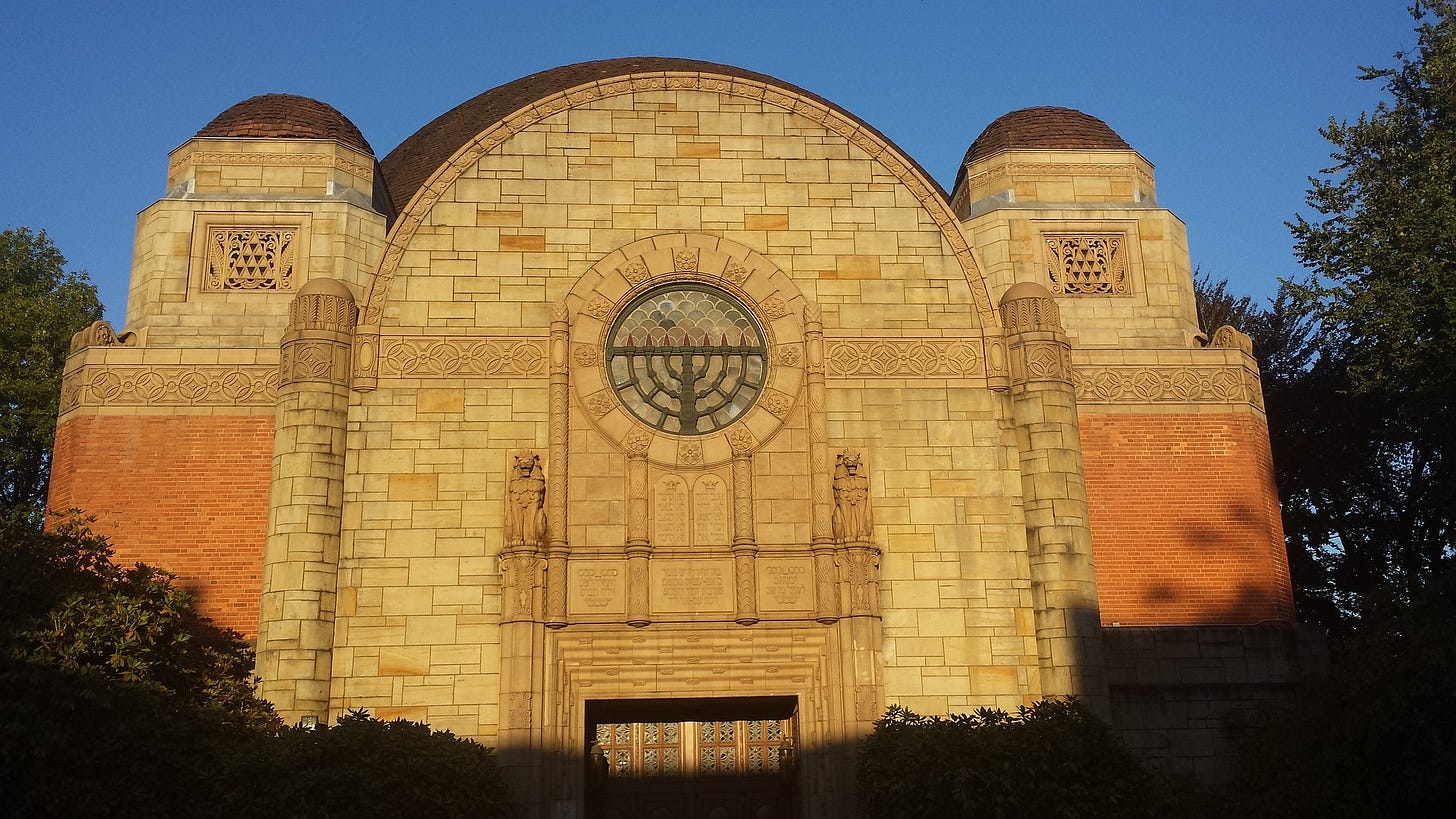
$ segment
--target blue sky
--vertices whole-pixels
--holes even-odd
[[[1100,117],[1156,166],[1159,201],[1188,223],[1192,261],[1253,296],[1272,295],[1278,277],[1301,276],[1284,222],[1301,209],[1308,176],[1329,165],[1330,147],[1317,133],[1330,117],[1353,119],[1385,96],[1378,84],[1356,81],[1357,65],[1387,66],[1417,42],[1405,2],[1394,0],[1266,0],[1262,2],[864,2],[759,2],[563,2],[249,2],[36,2],[10,3],[0,30],[0,228],[24,225],[47,230],[74,267],[89,271],[114,322],[123,316],[136,214],[164,194],[167,154],[229,105],[254,94],[279,91],[313,96],[334,105],[357,123],[380,157],[434,117],[488,88],[547,67],[612,56],[680,56],[732,64],[779,77],[830,99],[875,125],[948,187],[967,146],[986,125],[1006,111],[1033,105],[1067,105]]]

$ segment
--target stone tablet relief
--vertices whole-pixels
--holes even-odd
[[[693,545],[701,546],[729,545],[732,541],[729,520],[727,482],[720,476],[711,474],[700,476],[694,483],[692,493]]]
[[[811,611],[814,607],[814,567],[812,558],[773,558],[759,557],[756,563],[758,579],[758,605],[761,613],[799,613]]]
[[[731,558],[716,559],[682,560],[656,559],[652,561],[650,582],[653,613],[684,613],[729,614],[733,609],[732,583],[733,567]]]
[[[625,584],[626,570],[625,561],[571,560],[568,570],[568,612],[570,617],[625,616]]]
[[[678,475],[664,475],[655,482],[652,497],[652,510],[650,538],[655,546],[681,546],[689,544],[689,507],[687,482]]]

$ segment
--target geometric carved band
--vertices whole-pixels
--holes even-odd
[[[279,385],[284,386],[299,383],[326,383],[346,388],[350,382],[350,345],[341,341],[325,339],[304,339],[288,339],[280,346]]]
[[[985,377],[985,371],[982,340],[978,338],[952,340],[928,338],[861,338],[855,339],[825,338],[827,374],[838,377]]]
[[[381,339],[381,369],[383,375],[416,378],[436,378],[462,376],[511,377],[547,374],[547,339],[539,337],[456,337],[450,338],[397,336]]]
[[[279,368],[271,364],[247,365],[87,366],[66,376],[61,395],[60,411],[64,413],[82,406],[188,406],[199,405],[222,406],[253,406],[276,404]]]
[[[1263,408],[1262,394],[1257,376],[1241,365],[1163,365],[1104,366],[1081,364],[1072,373],[1078,404],[1099,404],[1165,402],[1247,403]]]

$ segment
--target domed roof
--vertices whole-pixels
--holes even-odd
[[[327,104],[311,98],[288,94],[264,94],[247,99],[228,108],[197,132],[196,137],[263,139],[328,139],[373,156],[373,150],[358,128],[338,110]]]
[[[1101,119],[1074,109],[1050,106],[1023,108],[1006,114],[989,124],[970,146],[964,158],[963,165],[1005,150],[1131,150],[1130,146]]]
[[[673,72],[690,72],[740,78],[775,87],[818,102],[842,114],[887,144],[894,144],[880,132],[856,116],[822,97],[774,77],[732,66],[682,58],[652,57],[625,57],[578,63],[545,70],[507,83],[482,93],[440,116],[417,131],[381,160],[382,171],[396,211],[401,212],[425,181],[458,150],[496,122],[537,101],[578,86],[638,74]],[[926,180],[944,197],[935,180],[901,150]]]

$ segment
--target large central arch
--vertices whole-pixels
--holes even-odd
[[[982,328],[999,327],[999,319],[972,249],[962,234],[945,192],[919,165],[873,127],[821,97],[768,76],[724,65],[674,58],[630,58],[583,63],[544,71],[485,92],[431,122],[395,149],[382,163],[398,215],[389,233],[360,318],[362,327],[378,327],[405,249],[439,198],[463,172],[511,137],[556,114],[584,103],[637,93],[664,90],[696,90],[755,100],[808,119],[851,143],[910,190],[941,231],[965,275]]]

